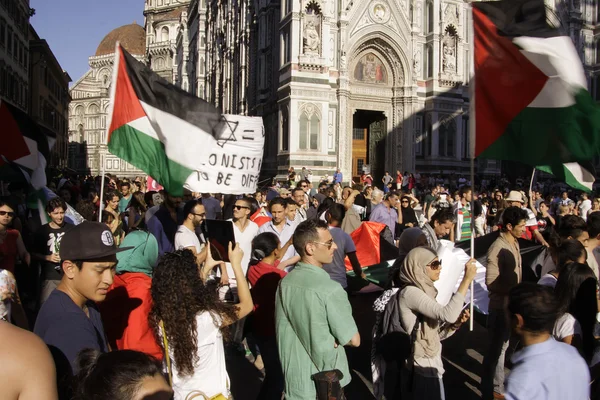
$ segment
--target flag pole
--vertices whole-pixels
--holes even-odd
[[[534,166],[532,173],[529,189],[528,195],[532,192],[533,188],[533,185],[536,172],[536,168]]]
[[[1,196],[3,196],[4,198],[5,194],[4,185],[4,181],[2,181],[4,180],[0,181],[0,186]]]
[[[110,128],[112,124],[112,119],[114,108],[114,102],[116,90],[120,56],[120,42],[116,40],[115,47],[112,80],[110,90],[110,95],[108,115],[106,127],[106,145],[108,145]],[[99,153],[99,162],[102,161],[101,172],[101,178],[100,201],[98,220],[101,222],[104,199],[105,173],[105,161]]]
[[[470,60],[469,99],[469,133],[470,141],[469,145],[470,155],[470,174],[472,193],[473,194],[475,187],[475,132],[476,128],[475,119],[475,83],[474,64],[475,60],[474,53],[474,33],[473,12],[472,5],[469,3],[469,12],[471,29],[469,33],[469,56]],[[471,207],[471,238],[470,255],[471,259],[475,259],[475,235],[473,214],[475,201],[472,194]],[[470,314],[469,325],[469,329],[472,333],[474,329],[474,281],[472,281],[470,287],[470,303],[469,310]]]

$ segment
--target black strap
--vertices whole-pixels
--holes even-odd
[[[412,391],[414,382],[414,358],[416,339],[419,326],[424,323],[424,317],[420,314],[416,314],[417,318],[414,325],[410,336],[411,340],[411,348],[410,371],[409,375],[410,383],[410,391]]]

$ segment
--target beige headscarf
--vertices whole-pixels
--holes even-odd
[[[403,286],[415,286],[424,292],[435,301],[437,294],[437,290],[434,286],[434,283],[427,274],[426,269],[427,265],[437,257],[436,251],[428,247],[419,247],[410,251],[405,259],[400,272],[400,280]],[[415,357],[434,357],[440,352],[440,342],[438,330],[438,321],[430,319],[425,317],[422,326],[417,335],[415,346]]]

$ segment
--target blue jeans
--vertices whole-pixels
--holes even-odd
[[[488,319],[489,346],[483,360],[483,367],[481,387],[482,397],[483,400],[489,400],[493,399],[493,392],[504,394],[504,383],[505,377],[504,368],[506,351],[509,344],[510,332],[510,328],[507,323],[504,310],[498,310],[490,309]]]

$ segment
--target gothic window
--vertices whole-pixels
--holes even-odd
[[[455,153],[455,143],[456,127],[456,123],[454,119],[448,121],[440,122],[438,130],[438,155],[448,157],[454,157]]]
[[[299,141],[299,148],[302,150],[318,150],[318,146],[320,133],[320,119],[314,110],[314,106],[307,106],[303,113],[301,114],[300,118]]]
[[[202,75],[205,73],[205,62],[203,57],[200,57],[199,66],[199,74]]]
[[[434,30],[434,5],[433,1],[427,1],[426,6],[425,13],[426,11],[425,19],[426,23],[425,25],[426,29],[426,33],[432,33]]]
[[[163,27],[161,30],[161,40],[162,42],[169,41],[169,30],[167,27]]]
[[[159,70],[164,68],[164,62],[163,58],[157,58],[155,61],[155,68]]]
[[[596,63],[599,64],[600,64],[600,39],[598,39],[596,43]],[[600,9],[600,5],[598,5],[599,10]]]
[[[79,143],[83,143],[84,139],[84,129],[83,124],[79,124],[78,127],[78,140],[75,141],[78,141]]]
[[[426,120],[424,136],[423,145],[423,155],[426,156],[430,156],[431,154],[431,147],[432,125],[432,118],[431,114],[428,114]]]

